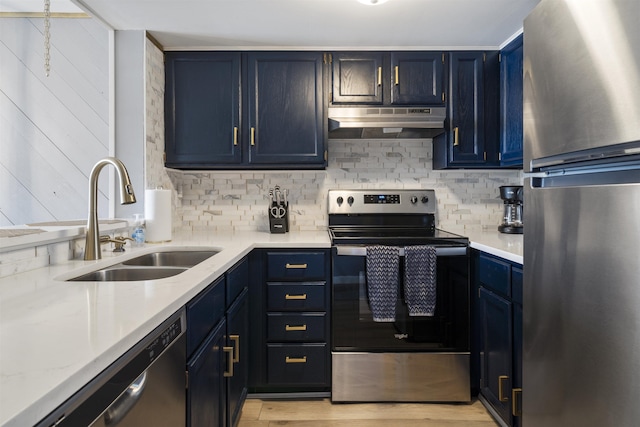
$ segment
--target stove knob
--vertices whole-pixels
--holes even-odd
[[[422,204],[423,203],[427,203],[429,200],[429,198],[425,196],[424,195],[421,199]]]
[[[418,200],[419,199],[415,196],[412,196],[410,199],[410,200],[412,204],[416,204]]]
[[[340,195],[337,199],[338,206],[339,205],[341,205],[344,201],[343,197],[341,196]]]
[[[351,205],[354,203],[354,198],[351,196],[349,196],[347,200],[348,204]]]

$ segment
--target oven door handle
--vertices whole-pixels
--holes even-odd
[[[453,246],[451,247],[436,247],[436,254],[438,257],[457,256],[467,256],[468,246]],[[353,246],[340,245],[336,246],[337,255],[342,256],[366,256],[367,252],[366,247],[362,246]],[[404,248],[399,246],[399,255],[404,257]]]

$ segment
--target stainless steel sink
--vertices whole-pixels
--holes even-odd
[[[220,251],[210,250],[178,250],[174,251],[170,251],[154,252],[146,254],[140,256],[123,262],[123,265],[131,266],[178,267],[190,268],[202,262],[218,253]]]
[[[82,281],[87,282],[96,281],[100,282],[115,281],[136,281],[157,280],[177,275],[219,253],[219,250],[213,249],[184,248],[146,253],[125,261],[68,279],[65,281]]]
[[[116,266],[94,271],[69,280],[70,281],[139,281],[161,279],[177,275],[187,270],[185,268],[158,267],[150,268],[137,268]]]

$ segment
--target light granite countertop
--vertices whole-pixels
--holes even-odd
[[[254,248],[330,248],[330,240],[327,231],[274,234],[259,232],[243,232],[224,234],[183,234],[162,245],[147,245],[142,248],[130,248],[123,254],[103,253],[103,259],[98,261],[75,260],[10,276],[0,279],[0,427],[33,425],[62,403],[172,314],[178,310]],[[64,282],[69,278],[146,253],[168,245],[220,249],[218,254],[177,276],[154,281],[136,282]],[[498,233],[483,232],[469,235],[472,247],[518,262],[522,263],[522,236],[502,235]]]
[[[523,234],[506,234],[495,231],[466,232],[465,236],[469,237],[471,247],[481,251],[486,252],[522,265],[523,263]]]

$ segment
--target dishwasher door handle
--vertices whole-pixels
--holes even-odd
[[[366,256],[367,254],[366,246],[356,246],[336,245],[337,255],[342,256]],[[468,248],[467,246],[453,246],[449,247],[436,247],[436,254],[438,257],[455,256],[466,256]],[[404,256],[404,247],[398,247],[399,253],[400,256]]]
[[[147,371],[144,371],[127,389],[124,393],[113,402],[105,412],[104,417],[105,426],[114,426],[120,423],[129,411],[134,407],[141,397],[147,382]]]

